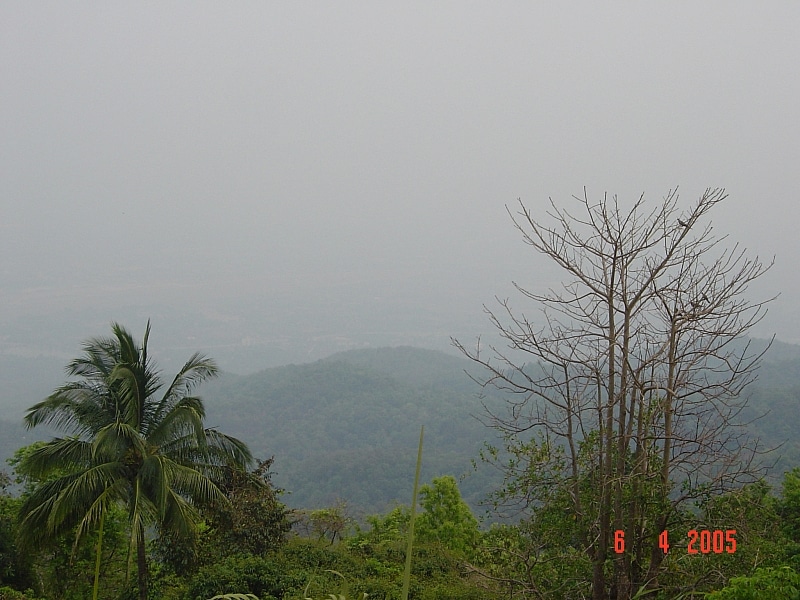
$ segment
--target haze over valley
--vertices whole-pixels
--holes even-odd
[[[242,374],[352,348],[409,345],[448,350],[451,334],[464,339],[492,333],[480,306],[514,294],[513,281],[539,291],[558,284],[561,275],[523,243],[505,211],[520,199],[538,215],[585,192],[596,200],[609,193],[628,206],[643,193],[655,203],[677,185],[686,208],[708,187],[725,186],[730,198],[710,215],[716,233],[777,264],[750,293],[758,299],[781,294],[753,335],[800,342],[797,220],[800,213],[796,200],[800,91],[796,4],[608,7],[591,5],[464,7],[457,4],[378,6],[263,5],[255,7],[187,6],[33,6],[15,2],[1,8],[0,94],[0,354],[72,357],[85,337],[104,332],[113,319],[139,332],[150,317],[162,352],[201,349],[216,357],[225,369]]]

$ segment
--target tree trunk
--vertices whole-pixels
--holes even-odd
[[[104,522],[105,512],[101,513],[98,538],[96,549],[96,557],[94,579],[93,590],[93,594],[92,596],[93,600],[97,600],[99,591],[99,577],[101,565],[103,535],[104,529]]]
[[[137,556],[138,578],[138,584],[139,600],[147,600],[148,593],[148,577],[145,547],[144,525],[140,523],[138,526],[137,537]]]
[[[593,564],[592,587],[592,600],[606,600],[605,588],[604,561],[595,560]]]

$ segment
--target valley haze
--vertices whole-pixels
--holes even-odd
[[[140,336],[148,317],[153,320],[153,344],[166,371],[196,349],[215,357],[226,370],[242,374],[281,364],[313,360],[347,349],[404,344],[448,351],[450,335],[465,341],[492,333],[481,306],[514,294],[512,280],[534,291],[558,284],[560,274],[523,244],[505,211],[519,198],[542,218],[551,198],[563,206],[575,194],[597,199],[607,192],[628,205],[642,193],[656,202],[677,185],[686,207],[708,187],[724,186],[731,197],[710,215],[716,232],[777,263],[750,293],[759,299],[781,294],[753,335],[800,342],[796,258],[800,253],[798,186],[800,79],[800,5],[788,2],[625,5],[511,3],[502,7],[456,3],[342,4],[47,4],[9,3],[0,9],[0,355],[70,359],[87,337],[104,334],[115,320]]]

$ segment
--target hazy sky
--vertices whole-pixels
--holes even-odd
[[[188,330],[174,324],[174,336],[204,348],[209,343],[191,331],[191,314],[244,328],[259,310],[286,336],[343,335],[382,330],[382,344],[415,341],[403,332],[428,330],[437,337],[482,333],[481,304],[508,292],[511,278],[532,286],[551,277],[511,226],[504,207],[520,198],[537,213],[584,190],[598,198],[606,191],[628,201],[642,193],[656,201],[676,185],[686,206],[708,187],[726,187],[731,199],[712,216],[717,231],[778,262],[756,291],[759,298],[782,292],[760,333],[800,342],[798,256],[800,125],[800,2],[725,2],[600,3],[336,2],[167,3],[157,2],[4,2],[0,7],[0,322],[7,328],[58,313],[78,331],[78,339],[105,331],[85,328],[121,318],[131,306],[156,318],[160,305],[186,314]],[[81,306],[91,317],[69,317]]]

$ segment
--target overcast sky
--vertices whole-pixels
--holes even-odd
[[[253,319],[254,309],[270,314],[275,327],[302,336],[355,333],[362,317],[384,333],[381,343],[414,342],[404,331],[429,329],[439,336],[482,333],[481,304],[510,291],[510,279],[531,285],[550,276],[512,228],[504,207],[520,198],[539,215],[551,197],[559,204],[586,188],[592,198],[608,192],[627,202],[643,193],[656,202],[677,185],[686,206],[708,187],[726,187],[731,198],[711,215],[716,229],[763,257],[776,256],[776,266],[754,292],[760,297],[783,293],[758,333],[800,342],[798,256],[800,125],[800,2],[726,2],[580,3],[354,2],[321,3],[4,2],[0,7],[0,308],[4,328],[83,308],[100,324],[121,318],[132,305],[151,315],[159,305],[225,322]],[[207,342],[177,329],[175,335],[203,347]],[[78,339],[99,333],[80,321]]]

